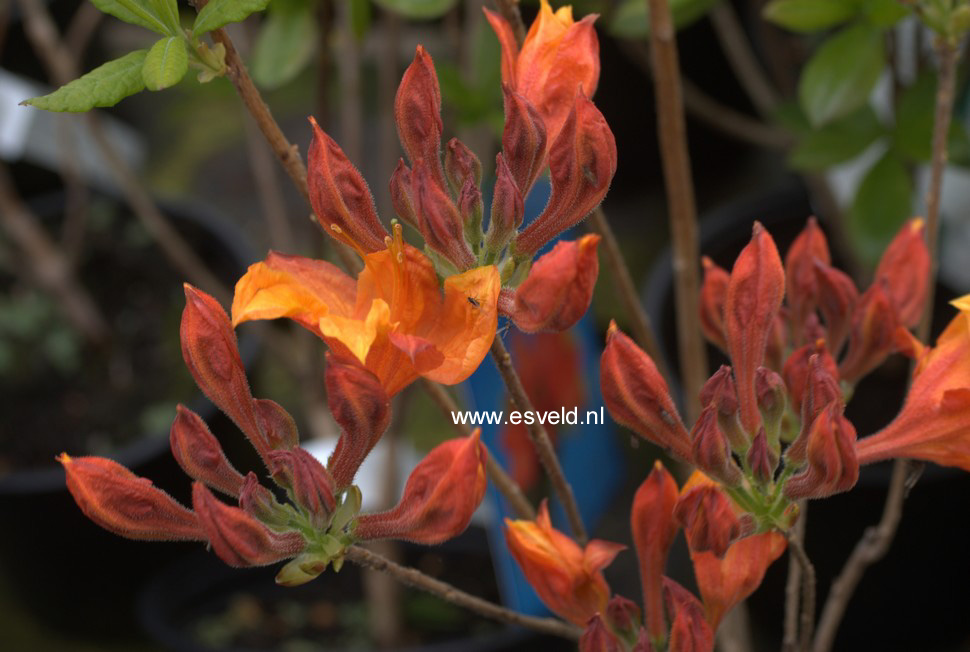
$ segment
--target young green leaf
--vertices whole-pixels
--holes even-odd
[[[181,30],[181,26],[177,4],[176,0],[148,0],[154,9],[154,13],[161,18],[169,29],[171,35],[177,35]]]
[[[854,158],[860,154],[885,132],[872,108],[867,106],[839,120],[804,135],[798,142],[789,155],[789,164],[795,169],[817,171]]]
[[[115,17],[125,22],[143,27],[163,35],[174,35],[164,19],[158,15],[152,7],[148,4],[149,0],[91,0],[92,4],[102,12]]]
[[[304,0],[273,0],[268,10],[267,17],[262,25],[254,48],[252,66],[252,76],[259,86],[266,89],[277,88],[290,81],[300,73],[309,61],[314,51],[316,42],[316,23],[313,19],[313,4]]]
[[[171,37],[158,40],[150,50],[144,62],[142,73],[145,85],[150,90],[155,91],[170,87],[180,81],[186,73],[188,68],[188,56],[184,39],[180,37]]]
[[[849,229],[856,248],[868,262],[875,263],[898,229],[911,214],[912,190],[911,180],[903,163],[891,149],[868,171],[861,183],[848,215]]]
[[[798,95],[802,107],[810,121],[816,127],[820,127],[857,110],[865,104],[883,69],[885,61],[882,31],[869,25],[856,25],[845,29],[824,42],[806,65],[799,81]]]
[[[115,105],[122,99],[142,90],[145,84],[142,75],[142,69],[148,50],[137,50],[117,59],[108,62],[47,95],[26,100],[23,104],[50,111],[61,112],[84,112],[96,107],[107,107]]]
[[[649,20],[646,0],[623,0],[612,14],[612,18],[606,27],[612,35],[621,38],[637,39],[649,37]],[[716,4],[718,0],[670,0],[672,16],[676,28],[680,29],[690,25],[701,18]]]
[[[449,11],[457,4],[457,0],[374,0],[378,5],[388,10],[410,19],[432,19],[440,17]]]
[[[865,0],[863,8],[863,14],[868,22],[873,25],[878,27],[887,28],[893,26],[900,20],[911,13],[911,8],[898,0]]]
[[[269,0],[212,0],[199,11],[192,29],[194,35],[199,36],[207,32],[220,28],[227,24],[242,21],[254,12],[261,11],[267,7]]]
[[[857,13],[859,8],[857,4],[843,0],[774,0],[763,7],[762,16],[770,22],[790,30],[798,32],[810,32],[822,30],[841,24],[849,20]]]

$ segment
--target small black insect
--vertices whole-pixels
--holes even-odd
[[[468,302],[473,306],[476,308],[480,308],[481,306],[478,300],[472,297],[467,297]]]

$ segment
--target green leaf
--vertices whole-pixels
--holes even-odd
[[[273,0],[256,42],[253,54],[252,75],[257,84],[266,89],[278,88],[296,77],[303,69],[312,57],[317,40],[316,35],[316,22],[313,18],[313,4],[302,0]]]
[[[198,36],[210,31],[220,28],[229,23],[241,22],[251,14],[255,12],[264,10],[270,0],[211,0],[198,14],[192,29],[194,35]]]
[[[886,28],[893,26],[904,17],[910,14],[911,8],[905,5],[898,0],[865,0],[863,7],[863,14],[866,18],[868,22],[877,27]]]
[[[349,0],[349,5],[351,29],[355,37],[358,41],[362,41],[369,29],[372,21],[372,13],[370,0]]]
[[[188,55],[184,39],[180,37],[171,37],[158,40],[149,51],[143,66],[142,73],[146,87],[150,90],[155,91],[170,87],[180,81],[186,73],[188,68]]]
[[[646,0],[624,0],[613,13],[607,28],[610,33],[618,38],[639,39],[650,37],[649,20]],[[670,0],[672,16],[675,26],[678,30],[690,25],[704,16],[719,0]]]
[[[181,33],[181,24],[176,0],[148,0],[154,9],[154,13],[162,19],[168,27],[172,36]]]
[[[912,85],[905,89],[900,98],[896,110],[896,123],[893,136],[894,144],[899,151],[919,161],[928,161],[931,157],[936,88],[937,84],[935,74],[927,72],[920,75]]]
[[[854,158],[863,152],[885,132],[874,111],[869,106],[864,108],[842,119],[805,134],[798,142],[789,155],[789,163],[794,169],[817,171]]]
[[[875,264],[884,249],[903,223],[911,214],[912,190],[911,180],[903,163],[891,149],[868,171],[860,185],[848,216],[849,232],[859,253],[870,263]]]
[[[108,107],[117,104],[121,99],[138,92],[144,88],[142,69],[148,50],[137,50],[117,59],[108,62],[60,88],[48,95],[27,100],[23,103],[44,110],[59,112],[83,112],[95,107]]]
[[[164,35],[174,35],[164,19],[160,17],[146,0],[91,0],[92,4],[102,12],[108,14],[128,23],[140,26]]]
[[[801,105],[811,123],[817,127],[823,126],[860,108],[866,103],[884,67],[884,48],[882,31],[869,25],[857,25],[848,28],[825,41],[806,65],[800,78],[798,92]]]
[[[790,30],[798,32],[810,32],[822,30],[844,23],[858,13],[858,7],[855,3],[844,0],[774,0],[763,7],[762,16],[768,21]]]
[[[388,10],[410,19],[424,20],[437,18],[448,12],[457,4],[457,0],[374,0],[378,5]]]

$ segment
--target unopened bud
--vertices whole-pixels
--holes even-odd
[[[622,649],[620,643],[605,624],[600,614],[598,613],[591,617],[587,624],[586,628],[579,640],[579,652],[621,652]]]
[[[543,119],[537,109],[524,97],[511,89],[508,84],[503,83],[502,87],[504,96],[505,120],[502,140],[503,154],[517,186],[523,197],[527,196],[544,166],[546,154],[546,131]]]
[[[810,428],[817,417],[828,405],[834,403],[842,406],[842,394],[837,378],[831,374],[831,370],[825,363],[825,355],[813,354],[808,360],[808,371],[805,380],[801,409],[801,431],[786,451],[786,459],[792,462],[799,463],[805,460],[805,450],[810,432]]]
[[[485,237],[485,245],[487,250],[495,255],[499,254],[511,240],[522,222],[524,214],[524,208],[523,197],[502,154],[496,155],[496,179],[493,199],[491,207],[489,227]]]
[[[482,229],[484,205],[480,189],[471,179],[467,179],[459,195],[459,210],[463,224],[465,239],[475,247],[479,246],[483,239]]]
[[[685,529],[690,549],[696,552],[712,551],[717,557],[723,557],[732,541],[739,537],[741,530],[741,524],[731,500],[714,484],[703,484],[690,489],[680,496],[674,511],[675,516]]]
[[[786,409],[786,388],[782,376],[775,372],[764,367],[758,367],[755,376],[755,387],[758,406],[762,417],[763,428],[767,435],[769,444],[777,452],[779,448],[779,439],[782,420]]]
[[[318,529],[324,529],[336,507],[335,493],[336,489],[334,480],[325,467],[312,455],[303,448],[297,447],[292,449],[272,451],[269,456],[273,478],[277,483],[289,490],[297,504],[309,512],[314,526]]]
[[[894,349],[896,330],[900,324],[894,308],[887,281],[877,279],[861,297],[853,318],[848,347],[845,357],[839,365],[839,371],[841,378],[854,383],[880,365]]]
[[[412,189],[412,176],[411,169],[406,166],[402,158],[398,163],[391,176],[389,188],[392,206],[396,215],[405,223],[416,229],[420,230]]]
[[[178,405],[176,417],[170,432],[170,444],[173,455],[180,466],[189,476],[231,496],[238,496],[243,482],[243,476],[229,463],[218,441],[201,418],[195,413],[182,405]]]
[[[272,527],[279,529],[285,526],[290,519],[284,506],[277,501],[271,490],[261,485],[255,473],[250,471],[245,478],[239,496],[239,507],[249,515]]]
[[[469,180],[476,187],[480,186],[482,177],[482,166],[478,158],[466,145],[456,138],[452,138],[447,144],[445,152],[445,174],[453,192],[458,195]]]
[[[915,218],[904,224],[885,251],[875,272],[874,283],[885,282],[899,324],[908,328],[916,326],[921,319],[928,294],[931,269],[930,257],[924,235],[925,223],[921,218]]]
[[[818,287],[818,307],[825,321],[826,337],[829,350],[834,356],[839,354],[849,334],[855,309],[859,299],[859,294],[852,279],[846,273],[827,265],[817,265],[815,270]],[[808,337],[807,342],[814,341]]]
[[[440,185],[434,181],[431,169],[425,161],[417,160],[412,171],[412,190],[419,227],[427,245],[433,250],[455,265],[460,270],[467,270],[474,265],[475,259],[464,237],[464,226],[457,207]]]
[[[805,498],[822,498],[849,490],[857,483],[859,472],[859,463],[855,452],[856,432],[852,424],[843,416],[841,403],[833,401],[816,417],[807,434],[806,455],[806,468],[798,474],[790,478],[784,487],[785,495],[794,500]]]
[[[639,606],[635,602],[619,595],[614,595],[607,604],[606,619],[613,630],[622,633],[625,638],[635,638],[640,625],[641,613]]]
[[[710,402],[702,411],[691,432],[692,446],[692,462],[706,474],[719,480],[728,485],[735,485],[739,483],[742,475],[733,458],[728,440],[718,425],[718,412],[716,406]]]
[[[773,478],[779,459],[778,453],[770,446],[763,427],[753,440],[746,457],[746,461],[753,478],[761,485],[768,485]]]
[[[712,404],[717,410],[718,425],[727,438],[732,450],[740,452],[746,450],[750,442],[748,436],[740,425],[739,414],[740,407],[731,367],[722,364],[716,373],[707,380],[702,388],[699,396],[702,408]]]
[[[441,107],[441,96],[437,77],[431,57],[420,44],[416,49],[414,60],[405,71],[395,97],[394,113],[400,139],[412,165],[415,166],[420,159],[429,167],[428,174],[443,193],[445,181],[440,160],[441,138],[443,127],[440,113]]]

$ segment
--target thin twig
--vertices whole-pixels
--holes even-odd
[[[778,103],[777,95],[754,54],[731,4],[727,2],[719,2],[712,8],[710,15],[715,33],[730,65],[738,79],[755,106],[756,110],[764,117],[769,117]]]
[[[785,591],[785,609],[782,648],[783,652],[795,652],[798,648],[799,600],[802,579],[801,566],[789,558],[788,573]],[[804,541],[807,517],[807,501],[803,500],[798,502],[799,518],[789,532],[789,541],[793,540]]]
[[[812,639],[812,632],[814,624],[816,593],[816,576],[814,568],[804,549],[800,538],[790,535],[788,548],[790,556],[797,562],[800,569],[802,590],[799,623],[799,640],[798,649],[802,652],[808,652]]]
[[[687,415],[690,423],[695,420],[699,411],[698,395],[707,375],[706,352],[697,319],[699,300],[699,248],[696,219],[696,209],[686,133],[675,32],[669,5],[665,0],[647,0],[651,27],[651,48],[658,118],[658,130],[668,203],[672,244],[678,341]]]
[[[509,503],[513,510],[519,518],[533,521],[536,517],[536,511],[518,484],[500,465],[493,454],[489,451],[486,456],[486,473],[497,489]],[[421,384],[426,393],[444,414],[447,420],[453,423],[454,427],[461,436],[468,436],[472,432],[468,426],[453,417],[459,410],[458,404],[443,386],[423,378]]]
[[[567,515],[574,537],[581,545],[587,541],[587,533],[571,487],[566,479],[548,433],[542,424],[535,422],[526,424],[527,431],[546,474]],[[506,386],[513,405],[520,413],[536,412],[512,362],[511,356],[504,345],[500,336],[494,338],[491,348],[491,355]]]
[[[358,545],[347,548],[346,559],[365,567],[387,572],[402,583],[427,592],[455,605],[466,608],[486,617],[497,621],[529,628],[537,631],[571,640],[578,640],[582,632],[575,626],[553,618],[539,618],[522,614],[464,592],[451,585],[429,576],[415,569],[400,565]]]

